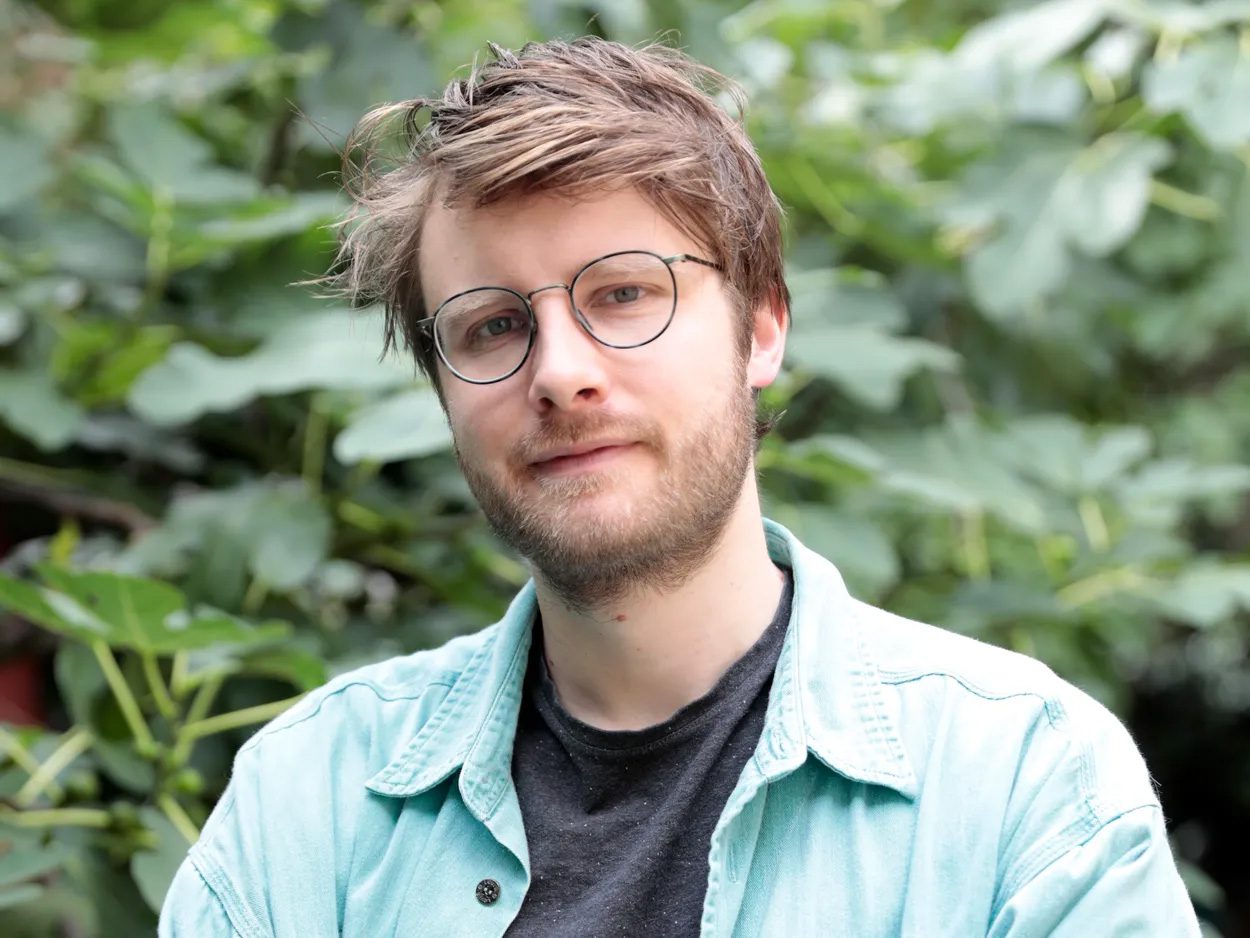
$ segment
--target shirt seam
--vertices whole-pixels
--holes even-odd
[[[241,754],[259,746],[266,738],[296,727],[318,715],[327,702],[356,687],[365,687],[372,691],[379,701],[392,702],[403,700],[416,700],[422,697],[434,687],[451,687],[455,680],[454,673],[444,671],[418,689],[410,692],[390,694],[384,689],[367,680],[356,680],[348,682],[321,696],[309,712],[280,725],[269,725],[257,733],[240,748]]]
[[[222,910],[233,929],[245,938],[271,938],[271,934],[259,921],[238,895],[226,874],[197,852],[193,852],[189,857],[193,867]]]
[[[946,678],[957,683],[967,691],[984,700],[996,702],[1023,697],[1033,698],[1040,702],[1052,729],[1059,729],[1066,724],[1066,711],[1058,700],[1037,690],[1022,690],[999,692],[991,691],[978,685],[965,676],[951,671],[936,669],[900,672],[884,670],[878,667],[882,682],[894,686],[915,682],[931,677]]]
[[[1004,905],[1068,853],[1089,843],[1093,838],[1116,822],[1132,813],[1144,810],[1161,813],[1161,807],[1155,803],[1148,802],[1125,808],[1102,820],[1088,815],[1076,821],[1037,849],[1019,865],[1019,871],[1005,883],[1001,900],[995,904],[991,920],[999,914]]]

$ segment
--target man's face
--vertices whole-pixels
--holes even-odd
[[[634,349],[614,349],[601,345],[578,325],[565,290],[537,292],[532,301],[538,325],[534,346],[522,369],[499,383],[472,386],[438,365],[459,461],[469,484],[495,530],[533,564],[540,576],[573,608],[602,607],[635,586],[666,587],[678,584],[705,561],[741,498],[752,462],[754,406],[750,388],[759,370],[719,273],[694,262],[674,264],[678,295],[676,314],[667,330],[654,342]],[[421,245],[421,275],[428,309],[457,293],[481,286],[504,286],[524,294],[555,283],[569,283],[586,262],[617,251],[644,250],[663,255],[704,253],[635,191],[577,201],[542,194],[478,209],[434,206],[426,220]]]

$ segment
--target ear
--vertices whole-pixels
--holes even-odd
[[[773,383],[780,371],[789,321],[789,311],[782,297],[774,293],[754,311],[751,336],[751,345],[747,366],[747,375],[750,388],[762,388]]]

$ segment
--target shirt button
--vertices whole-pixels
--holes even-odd
[[[476,897],[479,902],[484,905],[490,905],[496,902],[500,895],[501,889],[499,883],[492,879],[487,878],[480,881],[476,887]]]

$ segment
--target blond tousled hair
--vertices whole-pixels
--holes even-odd
[[[381,302],[386,309],[385,350],[403,343],[437,387],[438,374],[432,342],[416,324],[428,316],[419,279],[418,250],[425,213],[435,197],[450,205],[483,206],[536,192],[578,196],[633,186],[722,266],[746,336],[750,313],[766,301],[788,307],[789,295],[784,282],[780,207],[740,120],[745,98],[736,83],[669,46],[657,43],[638,49],[588,36],[572,41],[529,42],[517,54],[491,44],[492,60],[449,84],[439,98],[422,98],[381,106],[367,113],[350,136],[344,154],[344,186],[353,204],[344,222],[336,268],[327,280],[358,305]],[[729,102],[737,114],[726,112],[716,98]]]

